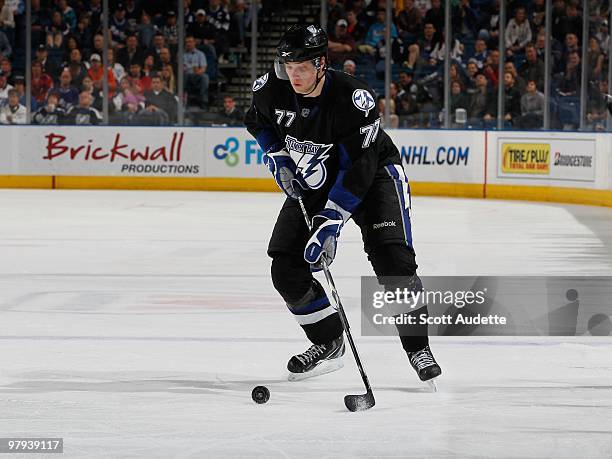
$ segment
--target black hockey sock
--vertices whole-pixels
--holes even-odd
[[[326,344],[338,338],[343,332],[343,327],[338,313],[332,308],[324,290],[317,280],[313,279],[312,285],[308,292],[298,301],[287,302],[287,306],[303,329],[309,340],[314,344]]]
[[[400,324],[396,325],[400,338],[403,347],[406,352],[413,352],[418,351],[424,348],[429,344],[428,337],[428,325],[420,322],[423,314],[428,317],[427,307],[424,306],[408,314],[416,319],[414,324]]]

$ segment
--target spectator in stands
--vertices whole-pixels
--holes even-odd
[[[491,82],[491,85],[496,89],[499,78],[499,50],[495,49],[489,53],[489,55],[487,58],[487,62],[482,71],[487,78],[487,80]]]
[[[177,72],[176,63],[172,58],[171,50],[167,47],[165,47],[160,50],[159,59],[160,57],[160,66],[162,69],[166,66],[169,65],[171,66],[173,71],[173,75],[176,75]]]
[[[600,25],[596,34],[595,35],[600,45],[603,54],[607,57],[609,50],[609,43],[610,37],[609,33],[608,20],[603,20]]]
[[[140,22],[138,26],[138,33],[140,46],[144,49],[148,49],[151,45],[154,37],[157,32],[157,27],[153,23],[149,14],[144,10],[142,13]]]
[[[346,17],[346,13],[344,3],[340,3],[336,0],[327,0],[327,29],[329,31],[333,30],[339,20]]]
[[[354,76],[356,75],[356,64],[353,60],[349,59],[347,59],[343,64],[343,70],[344,72]]]
[[[535,44],[534,44],[537,54],[538,59],[544,61],[545,57],[546,47],[546,33],[547,32],[543,31],[539,33],[538,34]]]
[[[115,61],[115,52],[113,48],[109,48],[107,51],[107,57],[109,68],[112,71],[115,81],[118,82],[126,75],[126,71],[124,67],[119,63]]]
[[[398,97],[402,97],[404,94],[408,94],[416,100],[416,97],[419,89],[417,84],[413,80],[413,70],[407,70],[399,72],[399,78]]]
[[[458,81],[463,89],[464,85],[465,87],[465,73],[457,62],[452,62],[450,68],[450,80],[453,81]]]
[[[184,23],[186,28],[195,21],[195,15],[191,8],[191,0],[184,0]]]
[[[579,92],[580,88],[581,68],[580,58],[578,52],[573,52],[569,54],[568,61],[564,72],[557,76],[557,81],[558,91],[561,96],[576,96]]]
[[[482,39],[477,39],[475,43],[475,50],[474,55],[471,57],[476,60],[476,63],[479,70],[482,70],[486,64],[489,53],[487,48],[486,41]]]
[[[587,120],[589,124],[588,128],[595,131],[602,131],[606,130],[607,119],[608,113],[606,96],[605,95],[609,93],[607,80],[603,79],[598,82],[598,87],[590,97],[587,110]]]
[[[7,77],[3,72],[0,72],[0,108],[8,103],[8,95],[9,91],[13,89],[12,85],[8,84]]]
[[[467,89],[472,89],[476,87],[476,76],[480,73],[478,68],[477,61],[473,58],[468,61],[466,68],[466,72],[465,85]]]
[[[93,102],[91,92],[84,90],[79,94],[79,104],[71,108],[67,115],[68,124],[77,125],[98,125],[102,122],[102,118],[98,110],[92,107]]]
[[[160,59],[159,55],[160,55],[162,49],[166,47],[166,44],[164,35],[160,33],[156,33],[153,38],[152,44],[151,44],[150,48],[146,50],[145,55],[145,61],[147,55],[151,55],[154,57],[155,65],[160,65]]]
[[[477,36],[479,28],[478,16],[475,10],[470,5],[470,0],[459,0],[458,5],[452,7],[452,29],[454,32],[454,36],[463,42],[468,41],[473,41]]]
[[[12,65],[10,60],[6,58],[2,58],[0,61],[0,72],[2,72],[5,76],[7,80],[7,84],[14,85],[14,76],[12,68]]]
[[[126,12],[125,7],[123,3],[118,3],[112,15],[109,20],[109,28],[111,35],[111,39],[113,43],[113,46],[123,46],[126,40],[128,31],[128,23],[126,17]]]
[[[533,79],[528,79],[527,84],[526,93],[521,96],[521,116],[516,120],[515,127],[522,129],[539,129],[542,127],[545,104],[544,95],[537,90],[537,82]]]
[[[94,86],[92,79],[87,75],[83,80],[81,87],[82,91],[80,92],[84,91],[89,93],[91,97],[91,103],[92,107],[101,112],[103,108],[103,103],[102,101],[104,96],[102,92]]]
[[[125,11],[126,9],[125,17],[128,22],[128,29],[132,30],[136,30],[137,26],[142,14],[142,10],[139,6],[135,0],[126,0],[125,5]]]
[[[151,90],[151,81],[150,77],[142,74],[142,70],[140,64],[134,61],[130,66],[129,74],[128,78],[133,89],[135,94],[140,95],[144,95],[145,92]]]
[[[568,33],[565,37],[564,46],[563,46],[561,59],[562,61],[562,65],[565,65],[571,53],[576,52],[581,53],[581,48],[579,47],[578,36],[574,33]]]
[[[546,9],[545,0],[534,0],[530,6],[528,11],[529,17],[529,21],[533,29],[537,30],[541,27],[545,26],[544,19],[545,21]]]
[[[178,109],[176,97],[171,93],[165,89],[161,76],[158,74],[154,74],[152,78],[152,90],[145,92],[145,110],[152,112],[161,112],[165,114],[169,123],[173,125],[177,123],[177,111]]]
[[[153,54],[149,54],[147,55],[146,55],[144,63],[142,67],[142,73],[144,76],[151,77],[152,79],[153,74],[157,73],[156,71],[155,58]]]
[[[206,73],[207,63],[206,57],[203,52],[199,51],[195,46],[195,40],[193,36],[187,36],[185,40],[185,52],[183,58],[186,91],[191,94],[195,93],[198,95],[197,102],[205,110],[208,106],[208,93],[209,79]]]
[[[46,28],[46,45],[52,49],[61,49],[64,45],[64,41],[66,37],[70,32],[70,28],[68,26],[63,20],[61,12],[56,10],[52,13],[51,22]]]
[[[491,127],[497,113],[497,97],[489,89],[487,79],[483,73],[479,73],[476,77],[476,91],[471,95],[470,106],[468,112],[470,120],[470,125],[477,127]]]
[[[421,11],[415,7],[415,3],[414,0],[406,0],[405,2],[404,9],[400,12],[396,18],[396,23],[397,25],[399,38],[403,41],[404,45],[408,45],[416,42],[422,28],[422,19]]]
[[[386,99],[383,97],[379,97],[378,102],[378,108],[381,121],[381,127],[394,129],[399,126],[399,118],[396,112],[396,108],[395,101],[392,99],[389,100],[390,111],[389,112],[389,119],[385,118],[385,109]]]
[[[43,72],[41,63],[35,60],[32,64],[32,78],[31,82],[32,88],[32,95],[36,100],[38,104],[44,104],[47,98],[49,90],[53,87],[53,81],[51,77]]]
[[[526,11],[524,7],[520,6],[515,9],[515,17],[510,20],[507,25],[505,31],[505,43],[508,57],[514,56],[516,54],[522,54],[526,45],[532,40],[532,34],[530,25],[526,18]]]
[[[248,13],[247,4],[246,6],[245,0],[236,0],[234,4],[233,10],[230,15],[231,24],[230,25],[230,43],[240,47],[245,47],[245,30],[246,20]]]
[[[406,128],[413,127],[419,127],[418,118],[419,107],[414,97],[410,93],[404,92],[399,96],[400,103],[397,109],[398,121],[398,127]]]
[[[26,106],[25,76],[20,75],[16,75],[15,80],[14,89],[18,92],[19,96],[19,104]],[[36,111],[38,107],[36,100],[32,97],[30,97],[31,109],[32,112]]]
[[[438,41],[435,36],[436,30],[432,23],[425,23],[423,30],[423,36],[418,40],[416,44],[410,45],[407,60],[402,64],[407,68],[412,69],[416,67],[423,67],[424,65],[428,65],[431,57],[431,53],[434,49]]]
[[[3,57],[10,58],[12,54],[12,47],[7,36],[4,32],[0,31],[0,57]]]
[[[354,57],[356,46],[353,37],[347,33],[347,28],[348,22],[344,19],[339,19],[335,27],[335,32],[329,38],[328,43],[329,57],[331,65],[336,65],[341,63],[347,59]]]
[[[173,94],[176,94],[177,90],[176,89],[176,82],[174,70],[173,65],[167,64],[163,66],[161,71],[161,75],[164,85],[167,90]]]
[[[178,45],[178,30],[176,14],[174,11],[169,11],[166,16],[166,24],[162,27],[161,32],[165,39],[166,44],[176,49]]]
[[[90,0],[90,4],[89,8],[88,8],[91,20],[91,26],[92,30],[99,30],[101,26],[102,6],[102,0]]]
[[[59,100],[59,104],[66,112],[74,105],[78,104],[79,92],[77,88],[72,84],[72,76],[70,71],[68,68],[64,68],[60,75],[60,83],[54,92],[58,94]]]
[[[61,106],[59,96],[56,92],[53,91],[49,93],[46,104],[38,109],[34,114],[32,118],[32,123],[40,125],[58,125],[63,124],[66,113],[65,109]]]
[[[64,63],[62,67],[70,67],[72,72],[72,80],[74,85],[80,86],[83,79],[87,74],[88,65],[82,61],[82,55],[79,49],[72,49],[69,62]]]
[[[229,95],[225,95],[223,103],[223,110],[220,115],[220,121],[224,124],[231,126],[243,126],[244,114],[236,105],[236,103],[233,97]]]
[[[450,113],[454,123],[456,123],[456,109],[463,109],[468,113],[470,106],[470,101],[468,95],[464,91],[460,81],[454,79],[451,83],[451,90]]]
[[[554,32],[558,27],[558,33],[560,37],[564,37],[570,33],[574,34],[581,42],[582,34],[582,15],[578,11],[577,4],[570,0],[565,9],[565,16],[561,17],[557,27],[553,28]]]
[[[15,37],[15,25],[14,12],[12,7],[4,0],[0,0],[0,30],[6,34],[10,42],[14,43]]]
[[[504,67],[504,73],[511,73],[514,79],[515,86],[521,94],[525,92],[526,85],[526,81],[519,75],[513,62],[505,62]]]
[[[123,115],[123,121],[126,121],[126,119],[131,118],[138,112],[140,107],[144,106],[145,100],[144,95],[140,94],[132,87],[128,78],[126,77],[121,80],[119,89],[112,100],[115,113],[119,113]]]
[[[69,7],[67,0],[58,0],[57,5],[58,9],[62,15],[63,22],[72,30],[76,28],[77,22],[77,16],[73,8]]]
[[[88,51],[91,51],[87,54],[84,55],[89,59],[90,58],[92,54],[97,54],[102,57],[104,50],[104,37],[102,33],[96,33],[93,38],[93,48]]]
[[[102,62],[101,56],[97,54],[93,54],[90,58],[90,67],[87,73],[88,77],[91,78],[93,84],[96,90],[101,91],[103,90],[104,71],[105,72]],[[117,83],[115,79],[114,74],[111,68],[106,69],[108,84],[109,97],[112,97],[116,89]]]
[[[43,43],[37,47],[36,52],[36,60],[41,63],[42,68],[44,73],[48,75],[54,80],[58,79],[59,74],[59,70],[57,66],[48,58],[48,53],[47,48]]]
[[[194,22],[190,24],[187,30],[188,35],[192,35],[196,41],[196,44],[199,49],[209,56],[213,56],[216,60],[216,49],[214,48],[216,37],[216,29],[208,20],[204,9],[199,9],[196,13]]]
[[[117,51],[117,62],[121,64],[125,69],[129,69],[132,63],[137,63],[141,66],[144,61],[144,55],[143,51],[139,48],[138,43],[138,39],[136,35],[129,35],[126,40],[126,46],[122,48]]]
[[[436,30],[444,30],[445,18],[441,0],[431,0],[431,7],[426,12],[425,17],[423,23],[432,23]]]
[[[81,44],[88,47],[93,39],[93,30],[91,20],[91,12],[85,12],[80,15],[77,24],[77,26],[74,30],[71,35],[77,42],[81,47]]]
[[[603,77],[604,56],[601,50],[599,42],[596,37],[591,37],[588,42],[587,67],[588,74],[587,77],[589,81],[598,81]]]
[[[26,124],[27,120],[27,116],[26,107],[19,103],[19,94],[15,89],[11,89],[8,93],[8,103],[0,108],[0,124]]]
[[[46,27],[50,22],[50,15],[48,9],[41,7],[41,3],[40,0],[31,0],[31,20],[32,40],[33,44],[37,44],[44,43],[46,39],[45,32]]]
[[[544,63],[538,58],[536,49],[534,45],[530,43],[525,48],[525,62],[520,66],[519,74],[525,81],[532,80],[536,81],[537,87],[543,89],[545,72]]]
[[[77,49],[79,48],[79,44],[75,36],[73,35],[69,35],[71,36],[68,36],[66,41],[66,45],[63,58],[64,60],[68,60],[70,53],[73,49]]]
[[[369,27],[364,43],[358,47],[359,51],[373,56],[379,53],[380,49],[385,45],[384,41],[386,32],[386,26],[385,22],[386,18],[386,10],[382,8],[378,8],[376,15],[376,22]],[[395,24],[391,24],[391,39],[394,40],[398,36]]]
[[[504,72],[504,120],[507,126],[513,126],[514,120],[521,115],[521,94],[516,87],[513,74],[509,72]]]
[[[440,38],[434,47],[430,54],[429,66],[434,70],[436,70],[436,66],[442,65],[446,54],[445,49],[445,45],[444,34],[441,34]],[[454,38],[453,41],[453,46],[450,55],[451,61],[461,62],[461,57],[463,53],[464,47],[462,43],[458,39]]]
[[[216,34],[215,47],[217,56],[219,56],[218,61],[220,65],[228,62],[225,55],[228,51],[229,45],[229,36],[230,16],[226,7],[221,5],[221,0],[209,0],[209,7],[207,11],[208,20],[216,28]]]
[[[356,13],[352,10],[348,10],[346,19],[348,24],[347,27],[347,31],[353,38],[356,44],[360,44],[365,39],[366,33],[366,29],[362,24],[358,22]]]

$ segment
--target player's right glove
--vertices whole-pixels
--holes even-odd
[[[286,149],[281,149],[280,151],[274,152],[269,152],[264,155],[263,161],[273,175],[276,182],[280,189],[290,198],[296,200],[301,196],[302,189],[309,189],[299,172],[295,163]]]

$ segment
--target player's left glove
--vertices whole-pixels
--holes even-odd
[[[312,228],[309,239],[306,244],[304,255],[305,260],[311,264],[311,270],[318,271],[323,268],[323,259],[327,265],[332,264],[336,251],[337,239],[344,222],[341,214],[337,210],[326,208],[315,215],[312,219]]]

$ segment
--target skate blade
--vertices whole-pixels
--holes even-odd
[[[288,381],[300,381],[314,377],[323,375],[343,368],[344,363],[342,358],[336,358],[336,359],[325,361],[320,364],[313,369],[308,372],[302,373],[295,373],[289,372]]]
[[[438,392],[438,389],[437,384],[434,377],[434,379],[432,379],[425,381],[431,392],[434,393]]]

